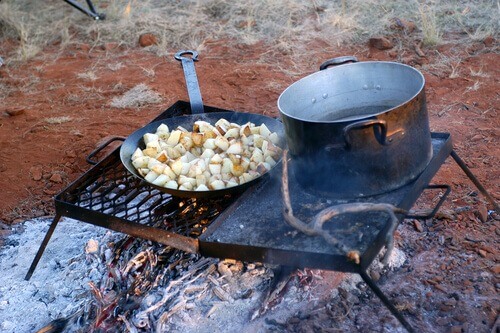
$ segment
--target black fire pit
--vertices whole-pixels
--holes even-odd
[[[171,246],[187,252],[198,253],[204,256],[270,263],[299,268],[314,268],[359,273],[367,284],[409,332],[414,330],[367,274],[366,270],[384,246],[394,227],[390,225],[388,216],[377,212],[343,215],[337,218],[330,231],[335,233],[341,242],[359,253],[359,262],[350,261],[346,254],[319,237],[309,236],[298,232],[286,224],[282,216],[282,205],[280,191],[280,172],[276,171],[266,180],[255,185],[242,194],[232,194],[214,199],[177,198],[152,187],[146,182],[130,174],[121,162],[118,148],[99,162],[93,160],[103,146],[91,154],[88,159],[94,166],[55,197],[56,214],[24,279],[30,279],[61,217],[65,216],[140,238]],[[433,177],[450,154],[468,176],[498,211],[498,205],[483,187],[453,150],[450,133],[432,133],[433,158],[423,172],[412,182],[394,191],[376,196],[348,201],[328,199],[305,193],[296,182],[290,182],[291,201],[299,218],[305,221],[319,211],[328,206],[345,203],[366,202],[391,204],[408,212],[423,191],[437,189],[445,191],[432,213],[426,216],[397,215],[398,222],[407,217],[416,218],[429,218],[434,215],[451,189],[446,185],[428,185]],[[189,102],[178,101],[153,121],[190,113]],[[221,109],[205,106],[205,112],[228,112]]]

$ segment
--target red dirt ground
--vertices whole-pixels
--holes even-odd
[[[161,58],[144,49],[125,49],[110,44],[92,48],[82,45],[61,51],[55,47],[45,50],[41,56],[24,64],[0,67],[0,179],[2,191],[0,203],[0,221],[6,224],[19,223],[29,218],[54,214],[53,196],[88,169],[85,157],[99,144],[111,136],[125,136],[146,123],[178,100],[188,100],[182,69],[171,53]],[[427,100],[432,131],[451,132],[456,151],[467,163],[475,175],[497,200],[500,196],[499,141],[500,119],[498,115],[500,58],[491,45],[480,43],[465,46],[449,44],[433,50],[425,49],[426,57],[418,57],[412,49],[381,51],[362,46],[342,50],[327,48],[318,43],[298,59],[269,49],[264,45],[244,46],[213,42],[205,44],[196,67],[205,104],[240,111],[278,116],[276,102],[279,94],[291,83],[315,71],[322,61],[336,56],[355,54],[361,60],[384,60],[401,61],[421,69],[426,79]],[[450,277],[462,269],[469,270],[472,277],[478,269],[494,275],[487,282],[487,292],[498,293],[500,268],[498,261],[499,217],[488,203],[458,167],[449,158],[434,181],[452,185],[452,193],[442,209],[440,219],[415,226],[416,239],[421,241],[430,233],[439,231],[454,241],[453,246],[473,254],[472,262],[462,268],[434,262],[428,270],[446,278],[427,285],[443,285],[442,289],[454,289],[453,284],[464,282]],[[124,93],[140,83],[145,83],[163,97],[162,103],[138,108],[121,109],[110,107],[111,99]],[[482,320],[486,321],[485,327],[491,327],[498,314],[498,299],[494,298],[483,312]],[[461,56],[462,62],[446,64],[443,57]],[[435,325],[465,325],[465,320],[456,319],[451,323],[447,322]],[[428,197],[421,205],[429,204],[432,199]],[[0,50],[5,52],[9,46],[3,45]],[[466,241],[467,236],[477,242]],[[473,288],[478,281],[471,281]],[[96,75],[81,75],[90,72]],[[420,255],[417,247],[415,256]]]

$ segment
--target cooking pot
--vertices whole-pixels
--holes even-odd
[[[360,62],[354,57],[341,57],[329,60],[322,64],[319,71],[303,78],[289,86],[279,97],[278,104],[285,130],[286,138],[293,162],[293,171],[299,184],[307,190],[338,198],[353,198],[377,195],[396,189],[412,181],[424,170],[433,155],[424,88],[425,81],[423,75],[416,69],[406,65],[393,62],[374,61]]]

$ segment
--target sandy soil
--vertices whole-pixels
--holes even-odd
[[[0,180],[2,187],[0,206],[0,231],[4,236],[10,233],[12,224],[18,224],[29,218],[54,215],[53,196],[89,168],[84,159],[97,146],[111,136],[125,136],[145,124],[176,101],[188,99],[181,67],[171,54],[159,58],[145,49],[125,49],[111,43],[92,48],[84,44],[61,51],[56,47],[45,50],[41,56],[24,64],[0,67]],[[452,133],[456,151],[467,163],[475,175],[497,200],[500,196],[498,88],[499,58],[494,42],[466,45],[447,44],[436,49],[424,49],[425,57],[419,57],[411,47],[380,51],[364,45],[341,49],[324,48],[322,44],[311,42],[310,51],[299,58],[273,51],[263,45],[244,46],[223,42],[206,43],[196,67],[205,104],[234,110],[278,116],[276,102],[279,95],[287,86],[302,77],[315,71],[322,61],[337,56],[354,54],[361,60],[389,60],[405,62],[421,70],[426,78],[427,100],[432,131]],[[499,217],[458,167],[449,159],[436,176],[435,182],[451,184],[452,192],[437,218],[423,222],[407,221],[398,229],[397,242],[410,258],[401,269],[383,275],[379,282],[415,325],[423,331],[489,332],[497,319],[500,302],[498,298],[500,266],[498,261]],[[271,321],[265,329],[279,331],[315,332],[326,331],[387,331],[387,322],[395,321],[387,311],[373,314],[373,308],[382,308],[378,300],[361,289],[355,299],[341,292],[341,300],[332,297],[316,304],[309,314],[295,313],[281,322]],[[121,96],[142,82],[161,97],[161,102],[128,108],[111,107],[112,98]],[[331,305],[346,303],[348,311],[344,313]],[[433,198],[425,198],[418,206],[432,205]],[[446,60],[458,56],[461,60],[460,64]],[[8,44],[0,46],[0,51],[6,51]]]

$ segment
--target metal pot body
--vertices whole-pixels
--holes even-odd
[[[419,71],[409,66],[391,62],[358,62],[324,69],[295,82],[279,96],[278,105],[284,125],[288,146],[292,156],[294,173],[297,180],[303,187],[317,193],[339,198],[352,198],[377,195],[396,189],[412,181],[424,170],[433,155],[424,88],[425,80]]]

